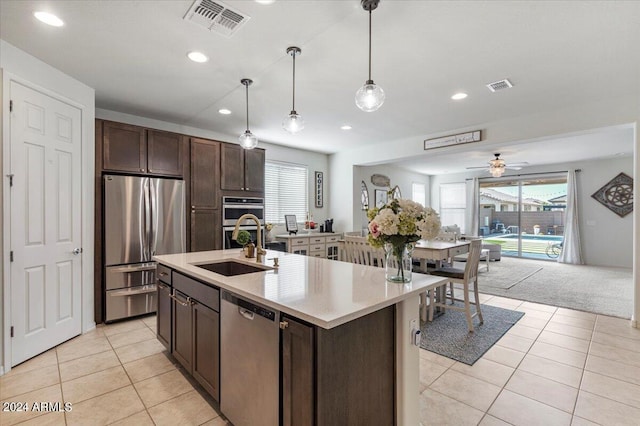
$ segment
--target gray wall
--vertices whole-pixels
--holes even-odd
[[[556,164],[548,166],[528,167],[519,172],[525,174],[558,171],[565,171],[571,168],[583,170],[577,176],[578,190],[579,218],[582,246],[585,262],[590,265],[624,267],[631,268],[633,263],[633,217],[631,213],[622,219],[590,196],[622,171],[633,178],[633,156],[592,161]],[[434,209],[439,210],[439,185],[443,183],[462,182],[474,176],[487,177],[487,174],[480,172],[435,176],[431,180],[431,204]]]

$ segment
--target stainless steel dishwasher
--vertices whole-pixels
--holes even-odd
[[[220,407],[222,412],[234,426],[279,425],[279,312],[243,298],[227,291],[223,290],[221,296],[221,344],[220,373]]]

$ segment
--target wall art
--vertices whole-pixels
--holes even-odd
[[[602,187],[592,195],[593,198],[620,216],[623,217],[627,215],[633,211],[633,179],[624,173],[620,173],[614,178]]]

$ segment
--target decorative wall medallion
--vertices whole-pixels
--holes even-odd
[[[315,173],[315,208],[319,208],[323,207],[323,172],[317,171]]]
[[[363,180],[361,183],[361,209],[364,210],[368,210],[369,208],[369,194],[368,189],[366,184]]]
[[[371,181],[375,186],[382,187],[389,187],[390,185],[390,178],[387,176],[380,174],[373,174],[371,177]]]
[[[621,217],[625,216],[633,211],[633,179],[624,173],[621,173],[593,194],[592,197]]]

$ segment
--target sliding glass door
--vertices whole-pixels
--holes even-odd
[[[479,235],[488,243],[502,245],[502,255],[540,259],[556,259],[563,241],[564,225],[564,214],[567,190],[566,174],[540,177],[489,179],[481,181],[479,199]]]

